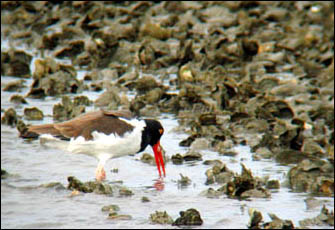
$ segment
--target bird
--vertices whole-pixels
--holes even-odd
[[[165,177],[166,175],[160,140],[164,132],[164,128],[159,121],[152,119],[144,119],[134,118],[130,111],[111,111],[99,110],[80,115],[70,120],[58,123],[35,125],[28,126],[24,131],[20,133],[20,137],[25,138],[39,138],[45,142],[49,140],[56,140],[62,143],[63,148],[72,153],[78,153],[92,156],[98,159],[98,165],[96,169],[96,181],[102,181],[106,179],[106,174],[104,166],[108,159],[125,156],[130,154],[142,152],[149,144],[152,148],[154,153],[156,163],[160,178],[162,178],[161,168]]]

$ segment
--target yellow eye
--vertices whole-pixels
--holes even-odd
[[[159,133],[162,135],[164,131],[163,129],[159,129]]]

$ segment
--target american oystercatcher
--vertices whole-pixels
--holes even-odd
[[[41,142],[47,142],[47,140],[57,140],[62,143],[62,148],[74,153],[79,153],[89,155],[97,158],[99,162],[96,171],[96,178],[99,182],[107,177],[104,169],[105,162],[109,159],[141,152],[149,145],[152,147],[154,154],[160,178],[162,168],[164,176],[166,175],[162,151],[160,145],[160,139],[164,132],[164,130],[160,122],[152,119],[139,120],[132,117],[132,114],[128,111],[101,111],[90,112],[79,116],[71,120],[60,123],[28,126],[28,129],[19,136],[25,138],[36,138],[40,136]]]

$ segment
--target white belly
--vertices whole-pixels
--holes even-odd
[[[139,151],[141,146],[142,131],[145,125],[144,121],[133,120],[129,121],[126,121],[135,127],[131,132],[127,132],[121,137],[116,134],[112,134],[108,135],[96,131],[92,132],[93,140],[86,140],[82,137],[73,138],[69,141],[61,141],[57,140],[54,144],[46,140],[56,139],[48,135],[42,135],[40,139],[42,143],[48,146],[57,147],[68,151],[72,153],[78,153],[93,156],[97,158],[101,161],[105,161],[109,159],[123,156],[135,153]]]

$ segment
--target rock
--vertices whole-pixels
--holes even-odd
[[[144,107],[139,110],[139,115],[145,117],[158,117],[160,114],[161,113],[158,107],[153,105],[146,104]]]
[[[184,176],[181,174],[180,173],[181,179],[177,181],[178,185],[182,187],[185,187],[191,184],[191,179],[189,177],[185,176]]]
[[[262,213],[256,210],[257,209],[249,208],[248,213],[250,217],[248,228],[251,229],[259,229],[260,227],[260,223],[262,222],[263,218],[262,214],[260,214]]]
[[[150,202],[150,199],[148,197],[144,196],[141,198],[141,202],[144,203]]]
[[[30,62],[31,64],[32,57],[31,55],[26,53],[26,52],[19,50],[11,49],[7,52],[1,52],[1,75],[11,76],[18,77],[22,77],[27,78],[31,77]]]
[[[145,93],[150,90],[155,89],[153,88],[159,87],[159,85],[154,77],[150,76],[144,76],[140,78],[136,81],[136,85],[135,87],[137,91],[141,94]]]
[[[205,138],[198,138],[193,142],[192,143],[190,147],[191,150],[194,151],[205,150],[209,149],[210,145],[210,141]]]
[[[132,216],[130,215],[123,214],[117,215],[119,214],[112,214],[114,215],[110,215],[109,214],[108,219],[113,220],[131,220],[132,218]]]
[[[283,119],[292,118],[294,115],[294,113],[290,106],[289,106],[287,102],[279,100],[280,101],[270,101],[262,105],[262,112],[265,112],[265,114],[259,116],[263,117],[264,115],[268,116],[281,118]],[[264,117],[265,119],[269,117]]]
[[[119,189],[119,195],[121,196],[125,196],[126,197],[134,195],[134,193],[129,189],[125,187],[123,187]]]
[[[69,96],[66,95],[62,97],[62,102],[55,105],[54,104],[53,111],[53,116],[54,120],[61,121],[69,120],[82,114],[85,112],[85,105],[90,105],[90,100],[85,96],[78,96],[74,98],[73,103],[71,100]]]
[[[227,168],[225,164],[224,164],[220,161],[215,161],[213,167],[210,169],[206,170],[206,175],[207,179],[205,183],[206,185],[216,183],[220,184],[224,184],[229,182],[233,179],[234,173]]]
[[[189,225],[187,226],[197,225],[201,225],[203,224],[203,220],[201,218],[200,214],[196,209],[192,208],[185,211],[181,211],[180,213],[180,217],[179,217],[174,221],[172,225],[174,226]]]
[[[263,16],[264,19],[271,21],[279,21],[283,20],[286,16],[288,12],[287,10],[283,8],[279,8],[271,7],[271,8],[267,10],[267,11]]]
[[[158,102],[161,98],[162,97],[164,92],[163,91],[163,90],[159,88],[155,88],[149,91],[145,94],[145,101],[149,104],[154,104]]]
[[[140,34],[143,36],[150,36],[154,38],[161,39],[166,39],[170,37],[171,35],[171,30],[160,26],[159,24],[153,23],[149,20],[147,20],[142,26],[140,30]]]
[[[173,164],[179,165],[183,163],[184,159],[183,160],[183,156],[178,153],[174,155],[172,155],[171,159]]]
[[[24,83],[27,81],[20,79],[22,80],[19,80],[7,83],[3,89],[3,91],[16,92],[20,92],[22,88],[26,87],[24,85]]]
[[[173,219],[168,215],[166,211],[155,211],[155,213],[151,214],[150,215],[150,216],[149,220],[153,223],[158,224],[171,224],[173,223]]]
[[[143,153],[140,160],[144,163],[147,163],[151,165],[155,165],[156,164],[155,161],[154,157],[150,154],[146,153]]]
[[[76,96],[75,98],[74,96],[73,102],[74,106],[81,106],[79,105],[89,106],[93,103],[91,102],[93,101],[89,100],[90,99],[86,96]]]
[[[110,205],[106,205],[102,207],[101,211],[106,212],[106,211],[110,212],[113,211],[115,212],[120,211],[120,207],[118,205],[112,204]]]
[[[250,189],[245,191],[240,194],[240,197],[243,198],[247,198],[251,197],[256,198],[267,198],[271,197],[270,191],[269,193],[267,190],[259,188],[255,189]]]
[[[30,134],[26,131],[28,131],[27,125],[20,119],[20,121],[19,119],[16,125],[16,127],[20,134],[20,137],[31,138],[38,138],[38,135],[35,133],[30,133]]]
[[[229,196],[233,198],[247,198],[251,197],[260,198],[266,198],[271,196],[271,193],[260,185],[263,183],[258,179],[253,177],[252,174],[251,170],[249,170],[242,164],[241,163],[242,169],[242,171],[241,175],[234,175],[233,179],[224,185],[224,192]]]
[[[193,151],[189,151],[183,155],[183,160],[186,161],[201,161],[202,159],[202,155],[198,152]]]
[[[189,147],[196,138],[200,136],[197,134],[196,135],[192,135],[188,137],[188,138],[184,140],[179,143],[179,146],[185,147]]]
[[[216,125],[216,116],[215,114],[205,113],[203,115],[202,113],[199,117],[199,121],[202,126],[207,125]]]
[[[94,104],[98,107],[106,107],[113,110],[117,110],[117,109],[120,104],[121,98],[120,100],[119,91],[116,87],[112,87],[99,96],[99,98],[95,100]]]
[[[71,41],[68,46],[55,51],[54,56],[61,59],[64,58],[74,58],[80,54],[80,53],[84,51],[84,41],[80,40],[76,40],[78,41]]]
[[[256,152],[259,157],[260,155],[260,157],[265,159],[269,159],[273,157],[273,153],[267,148],[265,147],[261,147],[257,149]]]
[[[12,97],[11,95],[10,102],[17,104],[27,104],[27,101],[20,95],[13,95]]]
[[[279,218],[274,214],[269,213],[269,215],[272,220],[273,221],[269,222],[263,224],[263,228],[268,229],[294,229],[294,226],[292,221],[290,220],[283,220]]]
[[[266,188],[269,189],[278,189],[280,188],[280,184],[278,180],[268,180],[266,183]]]
[[[306,159],[302,161],[297,165],[291,168],[288,173],[288,177],[290,186],[294,191],[299,192],[307,192],[320,193],[324,195],[329,195],[334,194],[334,176],[333,178],[334,170],[334,166],[329,162],[325,160],[316,159],[312,160]]]
[[[219,198],[222,194],[223,196],[223,191],[212,189],[214,188],[208,188],[208,189],[202,192],[201,191],[201,195],[203,195],[207,197],[208,198]]]
[[[323,226],[327,225],[330,226],[334,226],[334,213],[333,211],[331,212],[327,209],[325,205],[324,204],[319,215],[313,218],[307,218],[298,222],[302,228],[309,228],[315,226]]]
[[[64,185],[59,182],[53,182],[45,184],[44,184],[38,187],[49,188],[51,188],[57,190],[64,190],[66,189]]]
[[[16,112],[13,108],[10,108],[6,110],[2,118],[1,119],[1,123],[6,125],[15,126],[17,124],[18,120]]]
[[[8,178],[9,174],[6,170],[2,169],[1,170],[1,179],[5,179]]]
[[[45,59],[37,59],[35,62],[35,71],[33,75],[34,81],[30,90],[28,94],[29,97],[38,98],[49,96],[55,96],[60,95],[66,93],[77,93],[83,90],[83,82],[76,79],[76,71],[74,67],[69,65],[59,64],[49,57]]]
[[[95,181],[91,181],[83,183],[76,178],[72,176],[70,176],[67,178],[69,183],[67,189],[73,190],[77,190],[81,192],[88,193],[94,192],[98,194],[112,195],[113,194],[113,190],[111,186],[107,184],[101,182]]]
[[[24,113],[25,119],[30,120],[42,120],[44,116],[42,111],[35,107],[31,107],[33,108],[26,108],[24,109]]]

